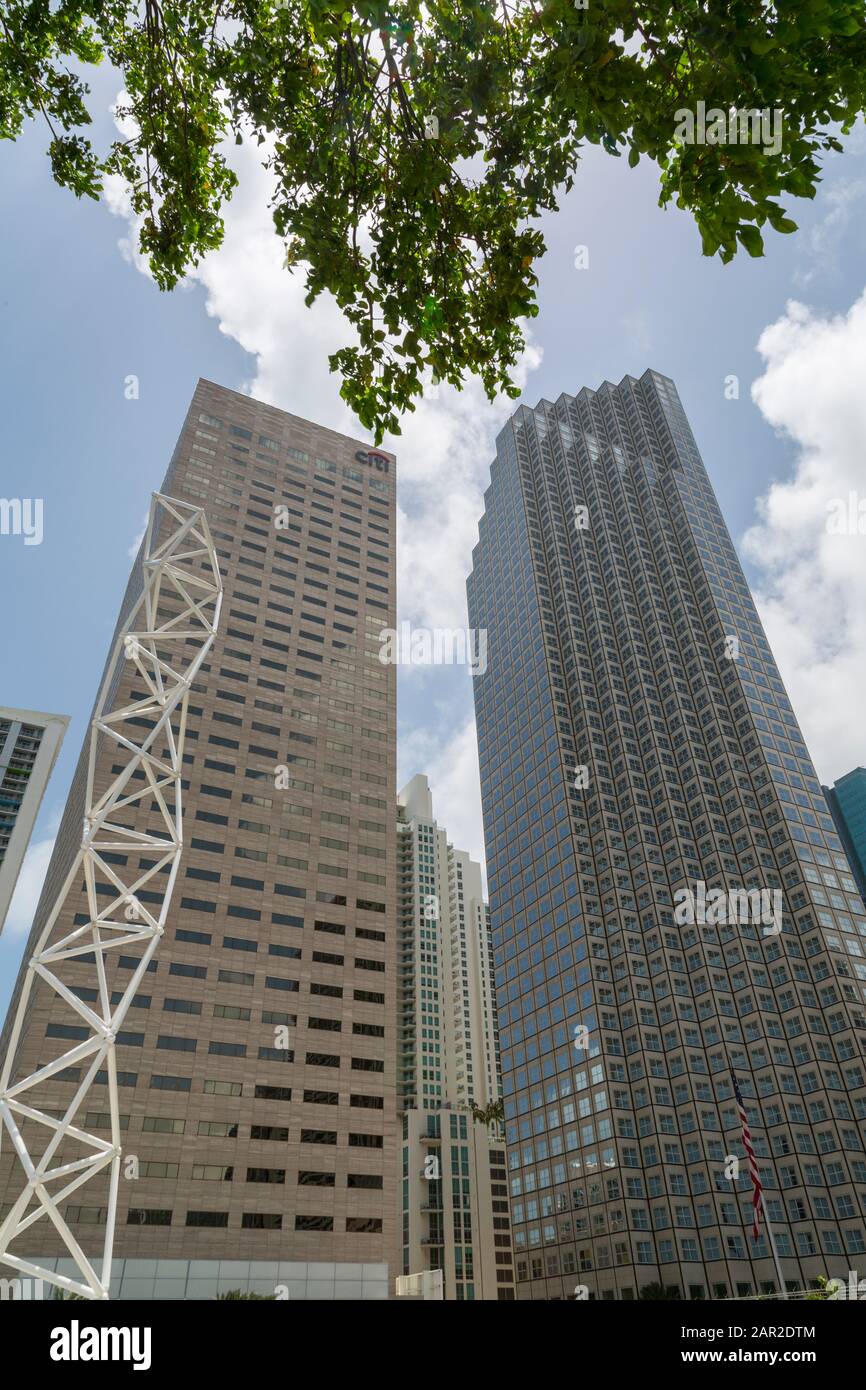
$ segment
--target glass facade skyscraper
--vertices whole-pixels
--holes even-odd
[[[734,1067],[744,1099],[786,1285],[805,1287],[820,1274],[843,1277],[866,1255],[866,1008],[866,914],[673,381],[650,370],[641,377],[518,409],[499,436],[468,586],[470,624],[488,631],[488,669],[474,680],[501,1049],[517,1298],[593,1297],[628,1300],[651,1282],[676,1287],[683,1298],[735,1298],[779,1287],[765,1228],[751,1237],[751,1185],[744,1150],[730,1073]],[[760,889],[775,906],[771,917],[752,911]]]
[[[61,747],[69,721],[68,716],[0,706],[0,932],[3,927],[46,787]]]
[[[862,895],[866,898],[866,768],[858,767],[837,780],[831,788],[825,787],[824,792],[840,836]]]

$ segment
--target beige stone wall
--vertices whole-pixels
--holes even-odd
[[[140,992],[151,1004],[129,1010],[123,1032],[143,1035],[143,1046],[118,1046],[118,1068],[136,1081],[120,1090],[126,1153],[138,1157],[141,1177],[121,1181],[115,1250],[118,1256],[379,1263],[389,1258],[395,1238],[395,671],[378,663],[378,627],[394,626],[394,459],[385,471],[355,459],[368,446],[200,380],[162,490],[205,507],[220,557],[225,589],[220,633],[192,694],[185,756],[184,853],[164,939]],[[74,1045],[45,1034],[49,1022],[76,1023],[48,990],[38,989],[16,1065],[19,1077]],[[107,1183],[90,1182],[71,1201],[84,1209],[77,1232],[88,1253],[101,1251]],[[48,878],[56,890],[75,851],[81,798],[75,791]],[[276,1044],[272,1015],[289,1015],[293,1061],[259,1060],[258,1049]],[[33,1227],[20,1254],[60,1255],[57,1237],[43,1219]],[[0,1157],[0,1211],[9,1208],[16,1180],[6,1147]],[[228,1228],[188,1227],[188,1212],[227,1212]],[[282,1217],[282,1230],[243,1229],[242,1217],[255,1212]],[[171,1225],[127,1224],[129,1211],[171,1211]],[[71,1082],[56,1081],[42,1102],[59,1110],[75,1091]],[[88,988],[95,984],[92,964],[65,966],[67,982]],[[71,893],[58,932],[87,910],[84,893]],[[154,1089],[153,1075],[189,1078],[189,1091]],[[298,1216],[330,1218],[334,1230],[295,1230]],[[108,1111],[106,1089],[97,1086],[80,1113]],[[247,1181],[247,1169],[284,1170],[283,1183]],[[256,1097],[261,1085],[291,1087],[291,1102]],[[334,1186],[300,1184],[301,1171],[333,1175]],[[148,798],[127,817],[137,827],[152,822]],[[195,1052],[158,1047],[160,1037],[195,1042]],[[381,1189],[349,1186],[350,1174],[383,1179]],[[246,1057],[210,1053],[212,1043],[241,1045]],[[188,1000],[198,1013],[166,1011],[165,999]],[[302,1142],[303,1133],[336,1133],[336,1144]],[[276,765],[302,786],[275,789]],[[380,1232],[346,1229],[358,1218],[381,1222]],[[117,701],[129,699],[137,681],[123,674]],[[117,963],[109,984],[119,990],[130,974]],[[380,1098],[381,1109],[353,1106],[352,1097]],[[172,973],[173,965],[207,971],[202,979]],[[274,528],[274,503],[286,506],[284,530]],[[233,1168],[232,1181],[193,1174]],[[268,978],[295,981],[295,991],[268,987]],[[253,1126],[272,1127],[277,1137],[252,1139]],[[210,936],[204,944],[178,938],[178,930]],[[345,896],[346,905],[317,901],[317,894]],[[257,949],[231,949],[223,938],[241,939]],[[219,1017],[226,1007],[247,1010],[250,1017]],[[269,954],[272,946],[300,950],[298,957]],[[275,923],[272,914],[299,918],[300,926]],[[226,979],[225,972],[254,977],[250,985]],[[266,798],[269,807],[242,801],[244,794]],[[212,904],[213,911],[183,906],[184,900]],[[350,1136],[368,1137],[381,1148],[350,1142]],[[231,909],[261,913],[259,919],[230,915]],[[170,1122],[173,1133],[154,1132],[154,1122]],[[304,1097],[335,1094],[336,1105]],[[46,894],[34,931],[51,906]],[[384,912],[357,906],[360,901],[382,904]],[[99,779],[111,776],[108,756]],[[351,1059],[380,1068],[357,1069]]]

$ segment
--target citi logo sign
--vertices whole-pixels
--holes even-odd
[[[80,1326],[78,1320],[72,1320],[69,1326],[54,1328],[51,1333],[50,1359],[57,1362],[90,1361],[118,1361],[131,1362],[135,1371],[148,1370],[151,1365],[151,1328],[146,1328]]]

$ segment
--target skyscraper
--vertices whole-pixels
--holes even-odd
[[[510,1245],[504,1146],[497,1124],[473,1120],[472,1108],[483,1111],[499,1100],[498,1036],[487,906],[483,900],[480,865],[448,842],[446,830],[435,821],[427,777],[419,773],[398,795],[398,859],[400,956],[398,989],[399,1039],[398,1079],[403,1113],[400,1204],[403,1274],[442,1269],[445,1299],[500,1300],[513,1297],[513,1267]]]
[[[68,726],[68,717],[0,706],[0,932],[3,926],[44,793]]]
[[[831,788],[825,786],[823,790],[841,840],[845,848],[862,897],[866,898],[866,769],[858,767],[838,779]]]
[[[863,906],[673,382],[653,371],[517,411],[499,435],[468,588],[470,623],[488,631],[488,670],[474,681],[500,1032],[517,1297],[632,1299],[649,1282],[678,1288],[682,1297],[737,1297],[779,1286],[763,1221],[757,1243],[751,1242],[751,1187],[730,1071],[739,1081],[786,1284],[803,1287],[820,1274],[841,1275],[866,1253],[866,1064],[866,918]]]
[[[215,644],[190,694],[183,810],[185,845],[167,932],[117,1042],[126,1171],[120,1186],[113,1293],[122,1297],[201,1297],[239,1288],[297,1298],[385,1298],[389,1292],[388,1256],[395,1244],[395,734],[394,672],[378,661],[378,632],[394,620],[394,458],[240,394],[199,381],[161,492],[205,507],[224,576],[223,616]],[[57,997],[37,989],[14,1069],[20,1077],[69,1050],[78,1034],[51,1014]],[[39,933],[80,840],[83,759],[73,784],[30,939]],[[85,1250],[100,1251],[106,1214],[90,1185],[86,1205],[64,1207]],[[65,1266],[52,1228],[43,1218],[20,1237],[16,1253]],[[67,961],[69,987],[83,998],[96,998],[93,963]],[[69,1066],[54,1080],[57,1112],[70,1104],[79,1075]],[[15,1196],[9,1155],[0,1153],[0,1220]],[[156,806],[143,799],[128,809],[128,826],[143,829]],[[78,904],[70,900],[64,926],[89,920],[83,883]],[[109,986],[120,991],[132,963],[118,952]],[[116,697],[125,704],[137,698],[134,675],[122,675]],[[120,612],[127,612],[142,583],[136,567]],[[99,1110],[88,1114],[88,1127],[99,1129]],[[96,780],[111,778],[108,756]]]

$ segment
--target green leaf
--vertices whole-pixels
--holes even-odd
[[[273,192],[271,210],[288,272],[303,275],[306,304],[330,294],[345,319],[347,343],[329,358],[343,397],[377,439],[394,430],[420,394],[419,364],[433,357],[438,378],[459,385],[474,374],[489,397],[520,395],[513,376],[523,347],[521,322],[536,315],[535,288],[545,242],[535,229],[579,178],[580,151],[588,142],[636,167],[644,154],[658,166],[660,205],[675,204],[695,219],[705,256],[762,255],[761,224],[787,234],[797,229],[783,201],[814,197],[823,161],[866,109],[863,14],[847,0],[788,0],[771,15],[757,5],[671,5],[670,0],[592,0],[590,25],[569,0],[508,7],[508,24],[497,0],[454,0],[422,6],[414,0],[308,0],[293,6],[263,0],[223,7],[234,23],[214,27],[215,0],[149,6],[146,27],[134,0],[6,0],[0,32],[0,139],[17,139],[34,119],[51,124],[46,141],[53,177],[79,197],[98,197],[107,172],[123,182],[140,223],[140,246],[161,289],[170,289],[223,239],[222,207],[238,183],[226,160],[226,145],[249,143],[264,152]],[[750,140],[717,146],[695,143],[678,121],[701,99],[710,107],[784,111],[783,144],[774,154]],[[92,125],[90,68],[108,61],[125,91],[123,119],[138,134],[96,151],[82,134]],[[640,49],[627,53],[622,41],[639,33]]]
[[[744,224],[737,228],[737,237],[741,243],[752,257],[762,257],[764,248],[762,236],[755,226]]]

